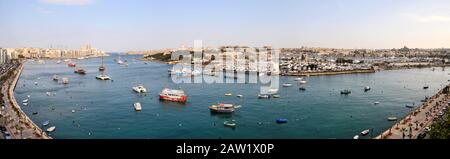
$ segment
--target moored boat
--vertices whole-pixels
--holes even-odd
[[[134,103],[134,107],[136,111],[142,111],[142,107],[141,103]]]
[[[46,120],[48,121],[44,121],[42,124],[42,126],[48,126],[50,122],[51,121]]]
[[[368,129],[361,132],[361,134],[362,136],[366,136],[370,133],[370,129]]]
[[[182,90],[174,90],[167,88],[166,88],[162,90],[159,96],[160,96],[160,100],[165,101],[170,101],[184,103],[187,101],[187,97],[186,93]]]
[[[261,94],[257,96],[259,97],[257,98],[262,99],[269,99],[270,97],[270,95]]]
[[[53,77],[53,81],[58,81],[59,79],[58,75],[54,75]]]
[[[73,72],[81,75],[85,75],[86,73],[86,71],[84,69],[80,68],[78,69],[77,69]]]
[[[286,83],[281,86],[285,87],[292,87],[292,84],[290,83]]]
[[[351,94],[351,90],[344,90],[340,92],[342,93],[340,94],[347,95]]]
[[[96,76],[96,79],[101,80],[111,80],[111,78],[109,76],[105,75],[100,75]]]
[[[142,85],[138,85],[132,88],[133,90],[134,91],[138,93],[146,93],[147,91],[147,89]]]
[[[56,127],[57,126],[53,126],[49,128],[48,127],[47,132],[51,132],[55,131]]]
[[[303,80],[299,81],[299,84],[307,84],[307,81]]]
[[[276,122],[276,123],[281,124],[283,124],[288,123],[288,119],[284,118],[279,118],[281,119],[277,119]]]
[[[224,126],[231,127],[236,127],[237,124],[236,124],[235,120],[230,120],[232,121],[226,121],[224,122]]]
[[[63,84],[69,84],[69,79],[67,78],[63,78]]]
[[[222,104],[218,104],[209,106],[210,111],[213,113],[217,113],[230,114],[234,112],[235,110],[235,108],[233,104],[226,104],[220,103]]]
[[[365,93],[366,92],[367,92],[371,90],[371,87],[367,86],[364,88]]]
[[[298,78],[293,79],[296,81],[303,81],[303,78],[300,77]]]
[[[388,117],[387,120],[390,121],[397,121],[399,119],[396,117]]]
[[[76,64],[74,63],[70,63],[69,62],[68,67],[76,67]]]
[[[359,135],[356,135],[352,138],[356,140],[359,139]]]

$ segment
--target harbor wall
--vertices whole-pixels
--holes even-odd
[[[24,67],[24,64],[22,63],[17,71],[13,80],[9,88],[8,92],[8,96],[13,107],[18,110],[18,114],[19,113],[22,118],[23,116],[24,121],[27,126],[31,126],[31,130],[32,128],[35,132],[33,133],[40,134],[42,139],[51,139],[42,129],[31,120],[21,108],[17,102],[15,97],[14,95],[14,91],[16,87],[18,81],[20,77]]]

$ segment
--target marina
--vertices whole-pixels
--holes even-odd
[[[137,56],[121,56],[121,60],[129,60],[128,67],[119,66],[113,59],[119,56],[113,55],[104,59],[104,64],[108,69],[104,72],[114,77],[114,81],[105,82],[95,80],[98,67],[101,62],[100,58],[83,59],[83,68],[92,73],[81,76],[72,73],[73,69],[48,59],[44,64],[26,63],[15,92],[18,101],[23,101],[31,94],[30,105],[22,108],[36,124],[50,121],[59,129],[51,133],[52,138],[258,138],[351,138],[369,128],[372,134],[378,134],[392,126],[393,122],[387,120],[390,116],[403,117],[412,110],[404,107],[406,103],[420,103],[424,97],[433,95],[448,83],[448,72],[422,69],[382,71],[374,74],[355,74],[332,76],[318,76],[304,77],[308,82],[308,91],[300,92],[298,86],[284,87],[280,86],[276,91],[282,98],[274,100],[258,100],[261,84],[175,84],[166,73],[172,66],[154,62],[133,61]],[[232,103],[243,106],[231,114],[214,114],[208,108],[214,103]],[[190,99],[183,102],[165,102],[160,95],[173,95],[172,91],[165,88],[178,88]],[[135,85],[135,76],[143,79],[141,83],[152,90],[145,97],[129,91]],[[51,79],[56,74],[71,80],[69,85],[60,85]],[[215,124],[234,120],[239,121],[239,125],[232,129]],[[145,111],[138,113],[129,107],[138,100]],[[298,77],[280,77],[280,83],[294,83]],[[340,96],[340,90],[353,89],[350,96]],[[226,97],[226,93],[241,95],[246,98]],[[57,93],[55,97],[48,97],[45,92]],[[428,84],[430,89],[426,89],[416,83]],[[365,92],[362,88],[370,85],[371,91]],[[286,119],[286,123],[278,124],[277,119]],[[374,105],[374,101],[382,101],[382,104]],[[370,137],[361,135],[359,139]],[[36,81],[39,85],[32,85]],[[49,127],[42,127],[45,131]],[[75,109],[76,113],[70,111]],[[37,116],[32,114],[38,112]]]

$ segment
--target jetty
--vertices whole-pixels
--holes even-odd
[[[2,81],[2,85],[1,92],[3,95],[2,101],[4,102],[5,108],[4,110],[1,110],[1,116],[5,121],[4,125],[9,133],[10,132],[13,139],[51,139],[42,129],[31,120],[21,108],[17,102],[14,95],[14,91],[24,66],[22,62],[18,61],[14,64],[9,64],[14,66],[12,66],[11,72],[2,74],[2,77],[6,76],[6,78],[1,78],[6,81]]]
[[[427,131],[426,129],[431,127],[434,121],[439,119],[439,112],[444,111],[444,107],[445,108],[449,106],[450,96],[450,84],[441,90],[427,101],[420,106],[415,109],[405,117],[392,126],[392,127],[378,135],[375,139],[417,139],[418,135]]]

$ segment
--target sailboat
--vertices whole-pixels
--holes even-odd
[[[106,69],[105,65],[104,67],[103,55],[102,57],[102,63],[100,67],[99,66],[99,71],[105,71]]]

